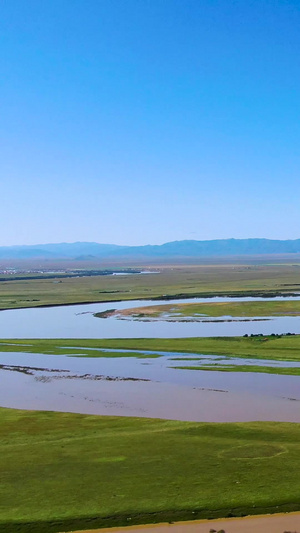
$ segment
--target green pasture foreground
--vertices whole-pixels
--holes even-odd
[[[203,518],[210,518],[295,510],[300,510],[300,425],[287,423],[264,423],[260,422],[228,424],[198,423],[119,417],[102,417],[60,413],[23,411],[0,408],[0,453],[1,473],[0,496],[0,533],[49,533],[99,527]]]
[[[0,352],[19,352],[61,355],[81,354],[81,356],[96,357],[123,356],[116,352],[111,354],[101,352],[100,348],[136,350],[140,353],[122,354],[126,356],[142,356],[144,350],[202,354],[207,355],[221,355],[239,357],[247,357],[288,361],[300,361],[300,335],[293,335],[289,336],[266,336],[244,337],[203,337],[168,339],[151,338],[131,339],[0,339]],[[85,348],[99,348],[99,351]]]

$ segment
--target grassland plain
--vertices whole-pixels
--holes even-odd
[[[222,337],[210,337],[178,338],[172,339],[150,338],[126,339],[0,339],[0,352],[20,352],[59,355],[73,355],[74,349],[79,350],[83,357],[109,357],[110,353],[105,353],[100,349],[135,350],[139,353],[130,352],[130,356],[143,356],[144,351],[152,351],[201,354],[206,355],[220,355],[244,358],[251,358],[287,361],[300,361],[300,335],[293,335],[289,336]],[[111,356],[118,357],[126,354],[115,352]],[[93,347],[93,351],[88,349]]]
[[[0,454],[1,474],[0,497],[0,533],[52,533],[79,529],[204,518],[210,518],[300,510],[300,425],[283,423],[244,423],[226,424],[196,423],[120,417],[104,417],[48,412],[37,412],[0,409]]]
[[[281,316],[300,316],[300,301],[280,300],[282,301],[261,301],[202,303],[169,304],[156,306],[152,305],[138,308],[134,308],[117,311],[117,315],[142,318],[158,318],[161,320],[170,318],[177,320],[188,317],[197,318],[201,315],[211,317],[221,317],[225,316],[238,317],[258,317]]]
[[[291,293],[300,291],[299,277],[299,264],[252,264],[251,259],[247,258],[248,264],[227,263],[192,265],[150,265],[152,269],[160,271],[154,275],[94,276],[58,279],[54,277],[45,279],[30,279],[15,281],[8,280],[0,282],[0,309],[8,309],[55,305],[66,305],[81,303],[142,299],[185,297],[221,295],[271,295]],[[150,266],[143,265],[144,269]]]

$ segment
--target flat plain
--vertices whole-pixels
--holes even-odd
[[[245,263],[229,263],[225,261],[211,264],[189,265],[143,265],[143,269],[152,270],[156,274],[135,274],[120,276],[91,276],[75,278],[57,278],[53,275],[44,279],[34,279],[30,276],[25,280],[17,281],[11,276],[7,276],[6,280],[1,282],[0,303],[0,309],[8,309],[55,305],[141,299],[166,298],[223,295],[274,295],[300,292],[299,276],[300,272],[299,258],[293,263],[267,262],[259,264],[253,264],[249,258]]]

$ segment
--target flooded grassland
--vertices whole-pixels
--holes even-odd
[[[6,332],[6,340],[0,344],[0,373],[5,376],[5,383],[0,392],[0,405],[8,407],[55,410],[86,413],[154,417],[185,420],[225,422],[257,420],[300,421],[298,376],[300,372],[300,337],[294,333],[300,332],[300,318],[296,316],[266,316],[262,322],[255,322],[251,316],[248,322],[206,322],[203,317],[197,322],[180,322],[161,319],[144,321],[136,319],[119,320],[119,313],[128,312],[128,302],[118,302],[118,314],[99,319],[96,314],[107,312],[107,304],[7,311],[0,313],[0,329]],[[174,302],[174,306],[215,307],[238,306],[238,314],[244,313],[243,308],[271,306],[300,306],[300,300],[294,299],[257,300],[245,298],[239,300],[215,298],[208,302],[198,298],[193,304],[181,300]],[[154,306],[165,314],[165,301],[160,301]],[[28,333],[23,339],[14,339],[15,331]],[[132,311],[145,304],[140,301],[130,303]],[[49,339],[34,339],[35,335],[42,330]],[[97,335],[98,339],[78,338],[83,331],[90,337]],[[245,337],[231,336],[241,328]],[[219,336],[208,337],[211,331]],[[62,338],[71,332],[70,339]],[[168,337],[175,330],[177,335]],[[225,328],[226,336],[221,336]]]
[[[105,357],[62,356],[5,352],[0,355],[2,383],[0,394],[0,402],[1,406],[30,409],[66,411],[83,413],[149,417],[170,419],[219,422],[259,420],[274,420],[296,422],[300,422],[300,395],[297,375],[280,375],[280,361],[266,361],[262,367],[263,373],[253,372],[253,360],[249,359],[245,360],[233,359],[235,369],[241,363],[250,365],[250,372],[229,372],[210,370],[209,366],[216,363],[216,356],[198,356],[192,362],[187,355],[176,353],[165,353],[156,358],[148,357],[145,353],[144,358],[126,357],[126,352],[120,357],[110,357],[108,352]],[[300,363],[286,362],[281,364],[292,373],[300,370]],[[264,370],[267,363],[274,370],[274,374],[266,374]],[[202,370],[198,363],[207,368]],[[192,373],[190,369],[198,370]]]

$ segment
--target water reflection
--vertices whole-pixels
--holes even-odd
[[[94,314],[113,308],[117,310],[150,305],[149,301],[135,300],[137,301],[79,305],[0,311],[0,338],[149,338],[153,337],[164,338],[223,336],[238,336],[246,334],[260,334],[269,335],[273,333],[300,333],[300,317],[271,317],[267,320],[253,320],[245,322],[221,322],[214,320],[199,322],[171,322],[159,321],[147,322],[120,320],[114,317],[104,319],[94,318]],[[249,298],[222,298],[204,298],[173,300],[173,304],[180,303],[247,301],[265,301],[269,299]],[[154,305],[165,305],[166,301],[156,301]],[[288,300],[299,300],[300,297],[288,298]],[[271,300],[277,300],[284,299],[279,297]]]

